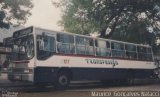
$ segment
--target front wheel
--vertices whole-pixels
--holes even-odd
[[[61,72],[59,73],[58,74],[56,80],[54,84],[56,89],[62,90],[68,88],[70,83],[70,77],[68,73],[66,72]]]

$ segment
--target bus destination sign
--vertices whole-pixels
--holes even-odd
[[[13,38],[17,38],[23,36],[28,35],[33,32],[33,27],[30,27],[28,28],[14,32],[13,37]]]

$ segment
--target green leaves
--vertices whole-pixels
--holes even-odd
[[[9,27],[10,24],[18,25],[23,24],[26,22],[27,18],[31,15],[30,11],[33,6],[32,2],[30,1],[32,0],[3,0],[0,2],[1,6],[0,5],[1,9],[0,12],[4,13],[3,18],[1,16],[0,21],[0,28],[5,28]]]

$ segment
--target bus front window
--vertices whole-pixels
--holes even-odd
[[[28,60],[32,58],[33,58],[34,54],[34,47],[33,36],[31,35],[29,36],[25,36],[17,38],[16,38],[13,40],[14,42],[12,56],[12,60],[18,61],[21,60]]]

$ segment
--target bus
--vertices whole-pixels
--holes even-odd
[[[13,42],[11,58],[12,60],[11,67],[12,67],[8,75],[8,79],[12,81],[30,82],[36,85],[43,85],[52,84],[58,89],[66,89],[69,85],[71,81],[79,81],[86,80],[90,81],[95,80],[104,81],[113,80],[130,81],[137,78],[147,78],[151,77],[154,73],[155,65],[151,46],[119,41],[107,39],[98,38],[94,38],[90,36],[81,35],[65,32],[53,31],[36,27],[31,26],[31,27],[16,31],[13,34]]]

